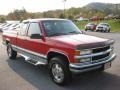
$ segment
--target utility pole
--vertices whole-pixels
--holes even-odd
[[[117,16],[118,10],[118,4],[115,4],[115,11],[116,9],[115,13]]]
[[[66,16],[65,7],[66,9],[65,5],[67,0],[63,0],[64,6],[64,19]]]

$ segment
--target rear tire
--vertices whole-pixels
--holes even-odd
[[[63,57],[59,56],[52,58],[49,63],[50,75],[53,81],[54,82],[59,85],[63,85],[68,84],[68,83],[71,79],[71,72],[70,72],[68,64]]]
[[[16,59],[17,55],[17,52],[13,50],[10,44],[11,43],[8,43],[7,48],[7,52],[9,59]]]

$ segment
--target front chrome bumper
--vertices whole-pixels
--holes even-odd
[[[110,62],[114,60],[116,56],[115,52],[114,54],[113,54],[108,58],[104,59],[106,60],[101,60],[97,62],[81,63],[71,64],[69,65],[70,69],[71,72],[75,73],[79,73],[93,70],[97,69],[102,67],[105,63]]]

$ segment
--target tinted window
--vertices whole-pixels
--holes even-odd
[[[73,34],[80,34],[81,33],[79,29],[70,21],[64,20],[49,20],[47,21],[43,21],[43,23],[45,30],[47,36],[53,36],[60,35]]]
[[[41,34],[39,24],[37,23],[31,23],[29,27],[28,34],[28,36],[31,36],[31,34]]]
[[[100,24],[104,26],[110,26],[107,24]]]
[[[26,31],[28,27],[28,23],[23,23],[20,30],[20,35],[25,36],[26,35]]]

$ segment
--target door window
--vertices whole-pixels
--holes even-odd
[[[41,33],[40,28],[38,23],[30,23],[30,25],[28,31],[28,36],[31,36],[31,34],[40,34],[41,36]]]
[[[22,23],[21,30],[20,28],[20,33],[18,33],[22,36],[25,36],[27,31],[28,25],[30,23]]]

